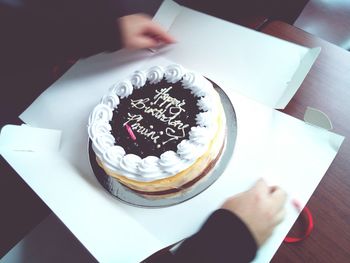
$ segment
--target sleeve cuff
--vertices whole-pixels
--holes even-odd
[[[179,262],[191,260],[191,262],[249,262],[255,257],[257,249],[257,244],[247,226],[243,223],[241,219],[231,212],[224,209],[219,209],[214,212],[207,220],[202,227],[199,232],[184,241],[175,253],[175,257],[178,258]]]

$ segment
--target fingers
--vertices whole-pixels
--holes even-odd
[[[287,195],[285,191],[280,188],[281,187],[275,186],[269,187],[264,179],[259,179],[256,183],[252,188],[253,191],[256,191],[258,199],[264,199],[268,200],[269,204],[269,209],[272,213],[274,215],[274,222],[279,223],[283,220],[284,216],[284,207],[287,197]]]
[[[267,194],[269,191],[268,187],[264,179],[260,178],[252,188],[255,191],[262,194]]]
[[[278,187],[269,187],[263,179],[259,179],[252,188],[246,191],[227,199],[222,208],[226,209],[237,215],[247,225],[258,244],[260,246],[270,237],[275,227],[284,219],[285,215],[284,204],[286,200],[286,193]]]
[[[282,188],[276,187],[275,186],[275,190],[270,194],[272,203],[272,207],[271,208],[275,210],[273,211],[278,211],[282,209],[283,208],[287,198],[287,196],[286,192],[281,189]]]
[[[148,31],[144,32],[147,33],[149,37],[155,38],[158,42],[162,42],[166,44],[170,44],[175,42],[175,39],[169,34],[160,26],[152,21],[149,21],[148,25],[146,29]]]
[[[270,193],[272,193],[279,187],[276,186],[270,186]]]
[[[149,37],[145,36],[141,36],[136,39],[135,40],[132,44],[129,45],[129,48],[134,49],[151,48],[157,47],[159,44],[159,43],[156,39]]]
[[[272,201],[273,202],[275,207],[277,208],[281,208],[284,204],[286,200],[287,196],[286,192],[279,187],[277,186],[273,186],[269,187],[266,182],[263,178],[260,178],[252,188],[252,190],[253,190],[261,194],[263,194],[268,195],[268,196]]]
[[[154,48],[162,44],[167,44],[174,43],[175,39],[166,32],[161,26],[156,23],[149,17],[142,14],[134,14],[122,17],[118,19],[118,24],[120,27],[122,39],[122,42],[125,48],[131,49],[148,48]]]

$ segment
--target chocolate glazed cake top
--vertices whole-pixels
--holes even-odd
[[[154,156],[159,157],[163,153],[170,150],[176,152],[178,144],[183,140],[189,138],[189,132],[192,127],[196,126],[196,115],[203,111],[199,109],[197,105],[198,99],[191,93],[189,89],[185,89],[180,81],[173,83],[168,83],[164,78],[160,82],[153,84],[147,82],[142,89],[135,89],[131,95],[126,98],[120,100],[120,104],[113,112],[113,117],[110,123],[112,130],[111,132],[115,139],[115,144],[122,146],[127,154],[134,154],[144,158],[148,156]]]
[[[211,141],[217,133],[220,110],[220,100],[212,84],[200,74],[186,69],[179,65],[174,64],[166,67],[155,66],[147,70],[135,71],[133,75],[113,85],[102,98],[99,104],[95,106],[89,117],[88,126],[88,131],[96,157],[106,169],[112,172],[134,180],[147,182],[172,176],[188,168],[201,156],[207,151]]]

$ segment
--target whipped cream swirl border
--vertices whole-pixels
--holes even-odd
[[[215,134],[217,127],[216,117],[218,113],[216,106],[214,89],[211,83],[200,74],[186,69],[180,65],[173,64],[166,67],[156,66],[152,67],[146,71],[137,71],[129,78],[119,82],[112,86],[107,94],[103,96],[99,104],[94,108],[89,117],[88,128],[88,133],[92,143],[92,147],[96,155],[106,168],[111,171],[131,179],[147,182],[172,176],[188,168],[201,156],[206,152],[211,140]],[[147,80],[152,84],[160,82],[164,77],[168,83],[174,83],[181,81],[184,88],[189,89],[194,96],[198,98],[198,106],[202,111],[195,117],[197,126],[192,127],[189,133],[189,139],[182,140],[177,147],[177,151],[166,151],[159,158],[155,156],[148,156],[143,159],[134,154],[127,154],[121,145],[115,145],[115,139],[111,133],[111,127],[109,123],[112,118],[114,108],[118,107],[120,100],[126,98],[131,95],[134,89],[140,89],[146,84]]]

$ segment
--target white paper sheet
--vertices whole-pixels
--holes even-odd
[[[92,176],[91,171],[87,174],[83,174],[79,169],[80,165],[70,162],[57,152],[45,153],[29,152],[5,151],[1,153],[9,163],[26,182],[53,211],[99,262],[140,262],[144,257],[144,255],[152,254],[155,248],[161,247],[162,244],[146,229],[131,216],[126,213],[118,201],[101,188],[96,179]],[[87,153],[81,149],[83,155]],[[81,146],[86,149],[86,144]],[[139,247],[142,252],[138,253]]]
[[[20,116],[24,121],[34,126],[59,129],[63,131],[61,150],[61,158],[42,156],[36,160],[28,155],[14,155],[14,153],[5,153],[4,156],[34,190],[49,206],[95,257],[101,262],[109,262],[113,259],[125,262],[136,262],[148,256],[151,252],[180,240],[196,231],[209,214],[218,207],[229,196],[245,190],[249,187],[260,177],[264,177],[271,184],[278,184],[286,190],[291,198],[297,198],[303,205],[307,202],[338,151],[343,137],[305,123],[237,94],[222,86],[229,96],[236,110],[238,131],[234,155],[225,173],[207,191],[184,203],[163,209],[142,209],[123,204],[106,193],[94,177],[88,161],[87,150],[88,137],[86,127],[88,116],[94,105],[110,85],[114,74],[119,76],[119,69],[115,69],[115,74],[102,72],[96,73],[86,81],[84,77],[78,79],[67,76],[52,86],[29,108]],[[277,228],[269,242],[259,250],[256,262],[266,262],[270,260],[299,214],[288,201],[286,220]],[[141,63],[140,69],[153,62],[160,63],[160,59],[155,57]],[[125,68],[125,72],[132,72],[136,66],[132,64]],[[79,65],[82,71],[89,67],[88,63]],[[149,240],[147,247],[142,240]],[[64,112],[59,111],[64,104]],[[130,238],[124,238],[127,232]]]

